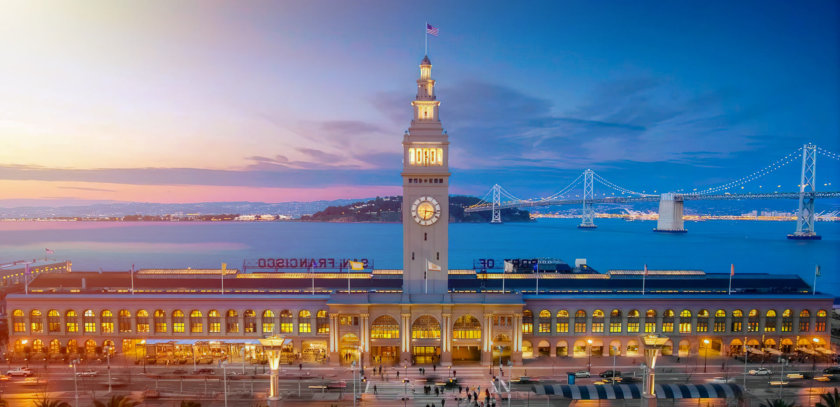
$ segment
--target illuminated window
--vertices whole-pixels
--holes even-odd
[[[556,316],[556,331],[559,333],[569,333],[569,312],[566,310],[559,310]]]
[[[582,310],[578,310],[575,314],[574,327],[576,333],[584,333],[587,331],[586,312]]]
[[[824,310],[819,310],[816,315],[815,331],[818,332],[822,332],[826,331],[826,324],[827,312]]]
[[[481,335],[481,328],[479,320],[470,315],[465,315],[460,317],[455,321],[453,331],[453,339],[480,339]]]
[[[91,310],[85,310],[83,316],[83,325],[85,333],[96,333],[96,318],[95,313]]]
[[[203,317],[202,313],[198,310],[194,310],[190,312],[190,333],[203,333]]]
[[[270,310],[265,310],[262,314],[262,333],[273,333],[275,328],[275,314]],[[283,318],[284,314],[288,314],[288,311],[284,310],[281,314],[281,325]],[[291,330],[284,330],[281,332],[291,332]]]
[[[256,332],[256,313],[252,310],[248,309],[243,313],[244,325],[244,333],[252,333]]]
[[[710,315],[707,309],[703,309],[698,312],[696,328],[696,332],[701,333],[708,332],[709,326],[709,317]]]
[[[687,310],[683,310],[680,315],[679,330],[680,333],[691,333],[692,331],[691,312]]]
[[[412,325],[412,339],[440,339],[440,324],[436,318],[428,315],[424,315],[416,319]]]
[[[77,313],[73,310],[68,310],[65,315],[66,333],[75,333],[79,332],[78,322],[78,318]]]
[[[48,311],[47,320],[48,332],[53,333],[60,332],[61,328],[61,324],[60,313],[56,310],[53,309]]]
[[[43,333],[43,318],[42,314],[40,310],[35,309],[30,311],[30,327],[31,333]]]
[[[24,311],[18,309],[13,311],[13,318],[12,316],[13,324],[13,332],[19,333],[26,332],[26,323]]]
[[[137,333],[150,333],[149,315],[146,310],[141,309],[137,311],[136,316],[136,329]]]
[[[392,316],[384,315],[376,318],[371,325],[371,339],[395,339],[399,338],[399,326],[396,320]]]
[[[59,340],[57,339],[53,339],[49,344],[49,353],[53,355],[57,355],[61,353],[61,345]]]
[[[757,309],[753,309],[749,311],[748,318],[748,332],[758,332],[760,315]]]
[[[781,332],[792,332],[793,321],[792,314],[792,310],[790,309],[783,310],[782,319]]]
[[[411,147],[409,150],[409,164],[416,166],[443,166],[443,148],[419,148]]]
[[[165,312],[159,309],[154,312],[154,317],[155,333],[166,333],[168,328],[166,318]]]
[[[810,329],[810,313],[808,310],[804,310],[800,312],[799,321],[799,331],[802,332],[808,332]]]
[[[114,328],[113,315],[110,310],[102,310],[100,317],[101,329],[101,333],[114,333]]]
[[[298,333],[312,333],[311,324],[311,312],[307,310],[300,310],[298,318]]]
[[[317,334],[329,334],[329,323],[328,314],[326,310],[319,310],[316,314],[316,328]]]
[[[231,309],[227,311],[226,316],[226,333],[239,333],[239,322],[238,315],[236,311]]]
[[[184,313],[180,310],[174,310],[172,313],[172,321],[173,333],[185,333],[186,329],[185,321],[185,317]]]
[[[610,318],[610,333],[618,333],[622,332],[622,315],[620,310],[615,309],[611,311]]]
[[[533,333],[533,315],[532,311],[528,310],[524,310],[522,320],[522,333],[525,334]]]
[[[646,311],[645,324],[645,333],[657,333],[656,327],[657,323],[656,320],[657,314],[655,310],[651,309]]]
[[[499,327],[508,326],[512,326],[512,317],[508,315],[493,315],[493,325]]]
[[[131,316],[130,311],[125,309],[121,309],[118,313],[118,329],[120,333],[126,333],[131,332]]]
[[[675,314],[673,310],[668,309],[664,312],[663,316],[662,325],[662,333],[670,333],[674,332],[674,324]]]
[[[551,313],[547,310],[541,310],[539,314],[538,333],[551,333]]]
[[[742,332],[743,328],[743,312],[740,310],[734,310],[732,313],[731,328],[731,332]]]
[[[593,311],[592,318],[591,332],[596,333],[604,333],[604,327],[605,315],[603,311],[598,309],[598,310]]]
[[[208,313],[208,333],[221,333],[221,317],[219,311],[215,310],[210,310]]]
[[[280,331],[284,333],[291,333],[294,331],[294,327],[293,314],[288,310],[282,310],[279,316],[280,322]]]
[[[765,317],[765,332],[775,332],[777,323],[777,315],[775,310],[767,310]]]
[[[639,311],[634,309],[628,313],[627,322],[627,333],[636,333],[640,332],[640,315]]]

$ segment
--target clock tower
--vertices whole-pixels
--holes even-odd
[[[434,91],[435,82],[431,77],[431,63],[427,55],[420,64],[420,76],[417,82],[417,95],[412,104],[414,117],[409,128],[404,135],[403,142],[404,151],[402,176],[403,186],[402,216],[403,230],[403,294],[446,294],[448,290],[448,242],[449,196],[448,136],[443,130],[438,114],[439,104]]]

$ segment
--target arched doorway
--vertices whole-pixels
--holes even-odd
[[[54,339],[50,341],[49,346],[49,352],[51,356],[61,355],[61,345],[59,340],[58,339]]]
[[[609,352],[609,356],[620,356],[621,354],[621,342],[618,340],[613,340],[610,342],[610,346],[608,352]]]
[[[97,346],[95,341],[91,339],[88,339],[85,343],[85,354],[89,356],[94,355],[98,352],[96,352],[96,348]]]
[[[399,325],[396,319],[388,315],[383,315],[376,318],[371,325],[371,356],[374,363],[381,364],[393,364],[399,362],[399,336],[400,334]]]
[[[533,346],[531,342],[527,340],[523,340],[522,343],[522,357],[525,359],[530,359],[534,357],[534,351]]]
[[[780,350],[784,353],[791,353],[793,350],[793,342],[790,338],[786,338],[781,340],[781,348]]]
[[[580,357],[588,357],[587,342],[583,340],[578,340],[574,342],[573,353],[573,357],[577,358]]]
[[[602,340],[600,339],[593,339],[590,346],[591,352],[591,356],[595,357],[596,356],[603,356],[604,354],[604,344]]]
[[[359,350],[360,340],[354,333],[347,333],[341,337],[339,346],[340,348],[341,365],[349,365],[355,362],[359,363],[360,357],[360,348]]]
[[[678,355],[680,357],[689,357],[691,348],[689,340],[684,339],[679,342]]]
[[[103,354],[107,349],[107,352],[112,358],[116,351],[115,343],[111,340],[106,340],[104,341],[103,342]]]
[[[559,341],[558,341],[555,348],[557,358],[558,357],[565,357],[569,356],[568,344],[566,340],[561,340]]]
[[[699,355],[708,357],[709,356],[720,356],[722,351],[722,342],[718,339],[711,339],[708,344],[701,342],[699,346],[700,346]]]
[[[672,356],[673,354],[673,342],[669,339],[662,348],[660,353],[664,356]]]
[[[744,351],[743,346],[743,342],[739,339],[736,338],[731,341],[729,347],[729,354],[732,355],[739,355],[743,353]]]
[[[764,348],[766,349],[768,348],[773,349],[777,349],[777,345],[775,340],[771,338],[766,338],[764,342]]]
[[[635,340],[629,340],[627,344],[626,351],[626,356],[631,357],[639,356],[640,355],[638,342]]]
[[[498,363],[501,357],[501,364],[506,364],[510,360],[511,352],[511,338],[504,334],[499,334],[494,337],[492,345],[492,356],[494,363]]]
[[[438,364],[440,357],[440,351],[441,326],[439,322],[435,317],[428,315],[424,315],[419,317],[413,322],[411,331],[412,333],[412,340],[417,342],[412,344],[412,354],[413,362],[419,364]]]
[[[541,340],[538,344],[537,349],[537,353],[539,357],[549,357],[550,355],[550,342],[546,340]]]
[[[481,326],[478,319],[470,315],[463,315],[455,320],[453,327],[453,341],[452,356],[453,362],[460,361],[480,361],[481,357],[480,341],[481,339]]]

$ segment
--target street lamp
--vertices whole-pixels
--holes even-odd
[[[227,376],[226,372],[227,362],[223,361],[221,364],[223,371],[224,401],[224,407],[228,407],[227,398]]]
[[[280,399],[279,390],[279,368],[282,349],[285,339],[283,336],[275,335],[270,337],[259,340],[268,359],[270,370],[270,389],[268,400],[275,402]],[[269,405],[275,404],[274,402]]]
[[[75,402],[75,407],[78,407],[79,405],[78,385],[77,384],[77,369],[76,364],[77,366],[78,360],[73,360],[71,361],[71,365],[73,369],[74,386]]]
[[[592,339],[588,339],[587,341],[588,345],[588,370],[591,374],[591,367],[592,343],[593,343]]]
[[[708,346],[710,342],[708,339],[704,339],[703,341],[704,345],[704,373],[708,372],[707,371],[707,362],[708,350]]]
[[[106,353],[107,366],[108,374],[108,392],[111,393],[112,391],[111,371],[110,362],[110,355],[112,347],[110,346],[105,346],[104,349]]]

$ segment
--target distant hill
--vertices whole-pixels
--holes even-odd
[[[331,206],[310,216],[302,216],[301,221],[342,222],[401,222],[401,214],[402,196],[390,196],[388,197],[378,197],[372,200],[355,202],[347,205]],[[490,221],[492,215],[489,211],[477,213],[465,213],[464,208],[481,202],[480,198],[465,196],[450,196],[449,208],[450,212],[450,222],[476,222],[485,223]],[[530,213],[524,210],[514,209],[503,209],[501,212],[502,222],[530,222]]]

